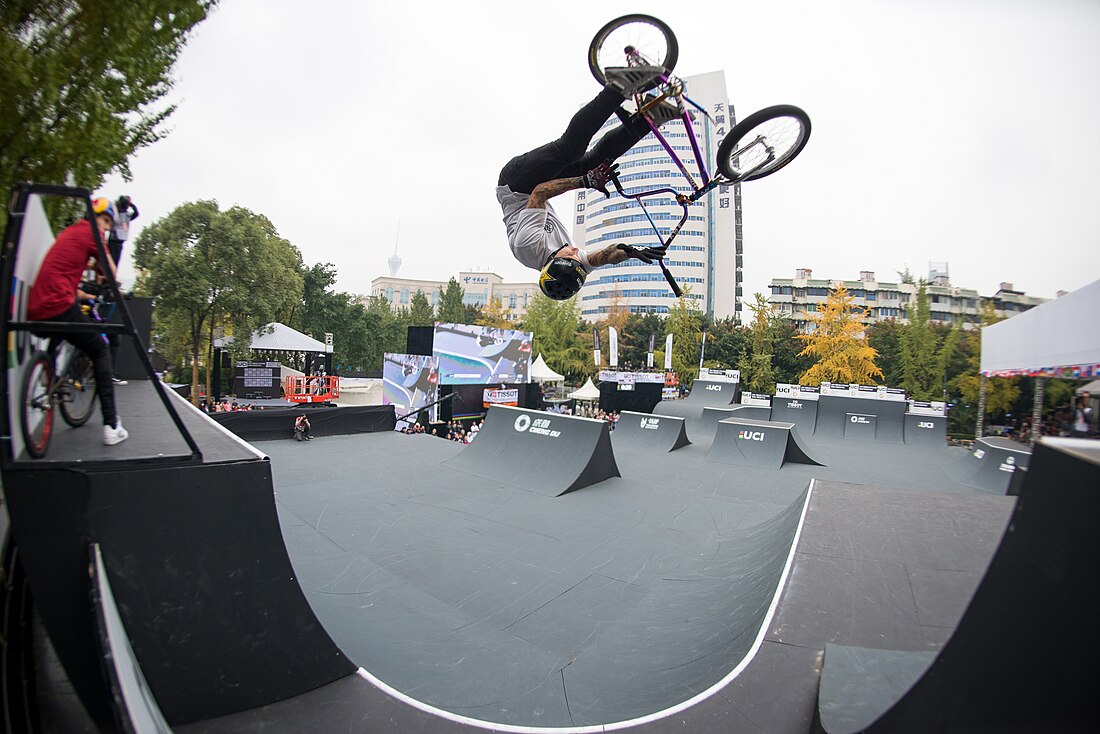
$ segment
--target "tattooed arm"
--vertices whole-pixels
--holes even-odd
[[[557,179],[542,183],[536,186],[532,192],[524,208],[531,209],[544,209],[548,200],[558,195],[574,189],[585,188],[581,177]]]
[[[622,262],[629,258],[630,254],[622,249],[618,249],[617,244],[613,244],[601,249],[587,252],[588,262],[593,268]]]

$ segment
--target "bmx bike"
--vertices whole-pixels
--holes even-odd
[[[94,362],[83,352],[67,341],[58,340],[48,349],[35,351],[28,364],[22,380],[20,426],[26,452],[34,459],[45,457],[52,433],[55,408],[59,410],[64,421],[73,428],[83,426],[92,415],[97,397]],[[95,321],[102,321],[98,301],[86,305]]]
[[[698,112],[707,124],[715,124],[710,114],[687,95],[683,80],[671,74],[678,59],[678,43],[670,27],[654,16],[631,14],[612,20],[597,32],[590,45],[588,60],[591,72],[601,84],[606,83],[606,68],[647,65],[663,67],[666,71],[655,90],[633,95],[638,111],[646,118],[657,140],[686,181],[688,189],[681,191],[668,187],[653,188],[639,187],[624,188],[623,183],[643,179],[645,174],[617,174],[612,180],[618,194],[637,203],[641,208],[660,243],[657,261],[674,294],[679,298],[683,293],[663,261],[664,253],[688,220],[690,206],[718,187],[759,179],[776,172],[792,161],[805,147],[811,131],[810,119],[804,111],[792,105],[776,105],[754,112],[730,129],[718,145],[715,175],[709,172],[693,125],[692,110]],[[695,175],[646,113],[661,104],[671,104],[676,108],[685,129],[694,162]],[[664,236],[646,207],[645,199],[669,194],[682,209],[682,218]]]

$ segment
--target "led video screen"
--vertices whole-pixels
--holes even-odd
[[[435,326],[433,341],[433,357],[438,359],[439,383],[451,385],[476,384],[526,384],[529,380],[531,357],[532,334],[528,332],[471,325],[440,323]]]

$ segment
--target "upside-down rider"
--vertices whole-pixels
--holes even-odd
[[[615,161],[651,131],[650,122],[658,126],[679,116],[676,107],[665,102],[652,106],[645,116],[624,110],[621,103],[636,93],[643,93],[657,86],[666,70],[655,65],[605,69],[607,81],[602,91],[574,115],[560,138],[511,159],[501,170],[496,193],[504,215],[510,248],[519,262],[540,272],[539,287],[544,294],[555,300],[566,300],[578,293],[591,269],[621,262],[632,257],[651,263],[665,255],[664,248],[637,248],[621,243],[590,251],[576,248],[568,229],[549,204],[551,197],[576,189],[594,189],[607,195],[606,184],[617,173]],[[587,150],[591,140],[613,113],[623,122],[603,136],[591,150]]]

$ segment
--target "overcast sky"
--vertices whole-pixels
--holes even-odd
[[[196,31],[175,68],[177,112],[169,121],[170,136],[134,157],[132,183],[113,175],[101,191],[112,198],[129,193],[142,211],[134,232],[186,201],[215,198],[224,209],[236,203],[270,218],[281,234],[300,249],[306,263],[331,262],[338,268],[338,289],[365,294],[397,246],[403,278],[445,279],[466,269],[492,270],[510,281],[532,281],[534,275],[511,257],[494,192],[498,171],[511,156],[557,137],[576,108],[599,90],[585,62],[589,41],[603,23],[631,11],[656,15],[673,27],[680,44],[678,75],[724,70],[730,98],[740,117],[777,102],[799,105],[811,116],[814,130],[805,152],[781,173],[743,186],[745,299],[777,277],[790,278],[797,267],[813,267],[815,277],[857,279],[860,270],[873,270],[881,281],[896,281],[898,269],[925,275],[929,261],[949,261],[952,282],[990,296],[1004,280],[1029,293],[1050,298],[1100,278],[1100,3],[1096,0],[815,0],[652,2],[644,0],[559,0],[555,3],[339,0],[224,0]],[[553,202],[568,212],[572,192]],[[123,280],[132,280],[132,268],[124,257]]]

